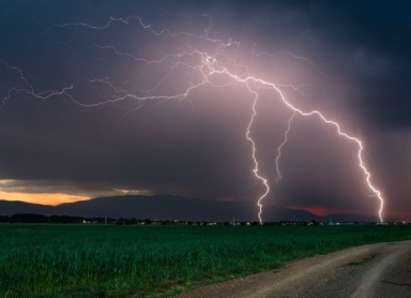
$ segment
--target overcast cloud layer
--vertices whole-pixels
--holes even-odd
[[[58,24],[82,22],[104,27],[110,17],[138,16],[153,28],[204,34],[204,29],[209,29],[209,36],[225,40],[232,39],[240,43],[227,54],[247,66],[249,72],[285,86],[298,85],[300,90],[284,87],[290,101],[308,110],[316,108],[342,123],[345,129],[364,140],[366,147],[366,162],[387,199],[387,215],[398,218],[411,218],[410,184],[411,146],[411,77],[408,72],[411,65],[411,7],[407,0],[388,5],[386,1],[276,1],[97,1],[2,1],[0,13],[0,59],[6,63],[0,65],[0,98],[6,98],[11,88],[26,88],[18,73],[5,65],[18,65],[38,92],[61,88],[73,84],[72,96],[81,103],[94,103],[112,98],[116,92],[100,80],[107,80],[136,94],[172,94],[184,89],[197,76],[177,67],[169,74],[170,65],[145,65],[127,57],[114,55],[109,45],[138,57],[157,58],[188,47],[213,50],[211,45],[195,38],[159,38],[142,29],[136,20],[128,24],[116,23],[106,30],[94,30],[80,26],[60,28]],[[210,201],[253,202],[262,189],[251,173],[250,145],[243,136],[250,116],[251,97],[243,85],[231,84],[224,88],[201,87],[183,101],[149,101],[142,106],[131,100],[94,108],[80,107],[63,95],[41,100],[17,91],[0,106],[0,192],[39,193],[59,193],[88,197],[121,194],[173,194]],[[262,91],[258,108],[259,116],[253,129],[258,149],[257,156],[274,190],[271,198],[276,206],[368,215],[376,213],[378,203],[370,194],[356,165],[356,148],[314,119],[296,118],[281,163],[284,178],[279,185],[275,184],[274,157],[291,113],[280,103],[278,93]],[[255,219],[255,210],[247,210],[245,215]],[[153,90],[160,78],[164,79],[160,88]]]

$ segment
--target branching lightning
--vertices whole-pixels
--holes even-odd
[[[29,95],[36,99],[41,100],[47,100],[54,97],[61,96],[65,96],[71,99],[73,99],[69,92],[71,90],[75,87],[72,84],[68,86],[58,90],[52,90],[37,92],[33,86],[29,81],[22,70],[18,66],[11,65],[6,62],[0,60],[0,64],[17,74],[18,77],[21,81],[25,87],[14,87],[8,90],[6,95],[2,98],[1,103],[4,105],[14,94],[21,93]]]
[[[172,53],[156,59],[149,59],[135,56],[119,50],[113,45],[95,45],[98,49],[111,51],[115,56],[127,57],[137,63],[143,63],[147,65],[168,63],[171,74],[178,65],[198,74],[200,79],[195,82],[190,82],[186,88],[174,94],[152,94],[162,83],[163,78],[159,80],[156,86],[144,91],[145,95],[140,95],[130,92],[124,88],[119,88],[107,78],[94,78],[88,81],[92,83],[106,84],[113,92],[115,96],[95,103],[83,103],[72,96],[69,92],[75,87],[71,84],[60,90],[55,90],[37,93],[24,74],[19,68],[3,63],[7,68],[16,72],[26,88],[11,88],[1,102],[5,103],[14,93],[23,92],[32,96],[37,99],[45,100],[55,96],[66,96],[74,103],[82,107],[90,108],[110,104],[114,104],[129,100],[133,100],[139,103],[154,100],[158,101],[167,100],[183,100],[189,97],[192,92],[204,86],[222,87],[232,84],[242,85],[252,96],[251,114],[245,132],[245,140],[251,144],[251,157],[253,164],[252,174],[260,182],[264,189],[263,193],[257,198],[258,216],[259,221],[262,225],[263,202],[270,194],[271,190],[269,180],[261,174],[260,167],[257,156],[257,145],[253,137],[252,132],[257,116],[257,106],[259,99],[259,88],[270,89],[278,95],[281,103],[292,112],[283,140],[277,149],[277,154],[275,158],[275,167],[277,175],[277,183],[281,180],[282,176],[279,165],[282,151],[287,143],[293,120],[298,115],[304,117],[315,117],[325,125],[333,127],[338,136],[352,143],[357,149],[357,163],[363,174],[365,183],[369,190],[377,199],[379,203],[378,216],[379,220],[383,223],[384,200],[383,193],[372,183],[372,176],[364,161],[364,145],[362,140],[344,131],[339,123],[326,117],[321,111],[317,110],[306,111],[296,106],[288,100],[280,85],[257,76],[240,74],[228,68],[219,58],[224,54],[226,49],[239,46],[239,43],[230,39],[226,40],[211,38],[212,19],[207,15],[202,15],[208,18],[209,25],[204,31],[203,36],[187,32],[173,31],[169,29],[156,30],[150,25],[144,23],[140,17],[110,17],[106,23],[99,26],[82,22],[57,25],[58,28],[80,27],[85,29],[102,31],[108,29],[115,23],[122,25],[129,25],[134,20],[141,29],[148,32],[157,37],[165,36],[176,39],[181,37],[204,41],[212,44],[216,47],[212,55],[205,50],[193,49],[176,53]],[[223,76],[231,82],[223,84],[214,81]],[[195,57],[196,62],[187,62],[182,59],[188,56]],[[311,61],[303,57],[297,56],[296,59],[311,63]],[[263,53],[259,55],[267,55],[274,57],[273,55]],[[296,55],[286,53],[291,56]]]

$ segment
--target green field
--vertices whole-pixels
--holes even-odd
[[[212,227],[190,226],[114,226],[92,225],[0,225],[0,297],[156,297],[161,296],[169,297],[184,290],[212,282],[219,281],[275,268],[291,260],[308,256],[325,253],[350,246],[374,242],[411,239],[411,226],[269,226],[265,227],[253,226],[216,226]]]

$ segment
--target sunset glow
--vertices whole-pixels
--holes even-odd
[[[31,203],[46,205],[59,205],[59,204],[72,202],[81,201],[89,199],[89,197],[82,195],[77,195],[61,193],[30,193],[8,192],[0,191],[0,199],[10,201],[21,201]]]

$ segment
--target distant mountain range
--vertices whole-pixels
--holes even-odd
[[[97,198],[73,203],[66,203],[55,206],[51,206],[27,203],[19,201],[8,201],[0,200],[0,215],[9,215],[27,213],[32,213],[44,215],[61,215],[91,217],[136,218],[143,219],[147,218],[161,220],[175,220],[173,219],[196,221],[202,220],[211,221],[229,221],[234,219],[239,221],[256,220],[255,215],[257,210],[255,204],[241,202],[211,201],[199,199],[186,198],[168,195],[156,195],[154,196],[122,196]],[[339,215],[324,217],[317,216],[307,211],[283,208],[277,208],[267,205],[264,211],[264,220],[269,221],[292,220],[302,221],[331,219],[340,220],[357,220],[358,218],[348,217],[344,215]]]

